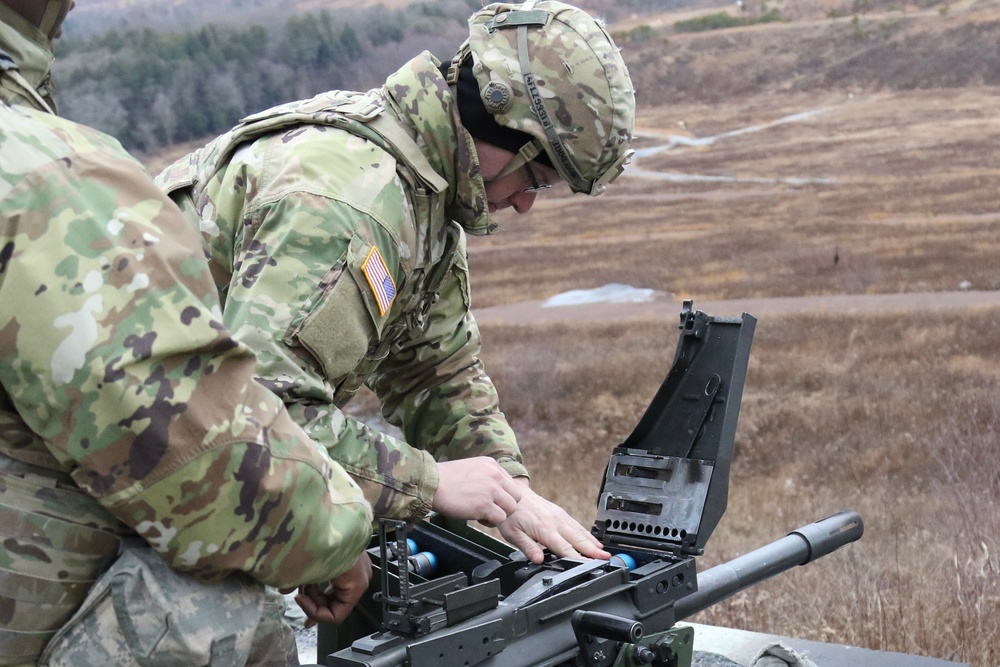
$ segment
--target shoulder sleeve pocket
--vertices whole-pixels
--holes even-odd
[[[352,239],[346,256],[341,264],[333,269],[325,285],[325,293],[317,300],[292,337],[308,350],[320,365],[329,380],[335,382],[355,370],[368,353],[370,348],[380,337],[385,319],[382,315],[371,286],[366,279],[363,265],[370,258],[373,246],[356,234]]]

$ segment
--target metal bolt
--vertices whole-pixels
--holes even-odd
[[[633,662],[640,664],[652,664],[656,659],[656,653],[648,648],[641,646],[636,646],[633,652],[632,658]]]

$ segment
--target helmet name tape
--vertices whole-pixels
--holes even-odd
[[[580,173],[564,145],[548,113],[531,69],[528,51],[527,24],[520,24],[517,30],[517,45],[519,62],[524,82],[533,108],[543,128],[550,147],[557,158],[557,168],[573,188],[589,191],[592,186]]]
[[[546,134],[550,146],[563,169],[563,173],[567,175],[571,184],[576,184],[584,180],[580,174],[558,135],[554,124],[549,116],[541,95],[535,81],[534,75],[527,71],[524,75],[524,80],[533,107]]]

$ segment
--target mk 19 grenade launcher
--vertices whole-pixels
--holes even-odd
[[[680,317],[680,338],[671,370],[631,435],[612,452],[599,495],[596,520],[592,531],[615,556],[610,561],[547,556],[543,564],[532,564],[510,546],[462,523],[436,516],[409,529],[403,522],[382,521],[379,537],[368,550],[376,570],[372,594],[357,607],[348,624],[320,632],[320,662],[331,667],[691,667],[694,628],[675,623],[777,573],[810,562],[862,537],[863,525],[857,513],[846,511],[807,525],[766,546],[698,574],[695,563],[727,506],[729,469],[746,371],[756,319],[745,313],[739,318],[710,317],[685,302]]]

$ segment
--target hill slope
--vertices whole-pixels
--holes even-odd
[[[928,7],[886,5],[895,9],[876,7],[867,12],[844,16],[830,3],[779,3],[778,12],[789,21],[679,35],[672,27],[681,16],[666,13],[648,21],[623,22],[616,32],[625,44],[627,60],[643,104],[651,106],[680,102],[718,103],[735,97],[784,92],[809,92],[821,90],[868,91],[971,87],[1000,85],[1000,7],[996,2],[922,3]],[[628,36],[640,32],[645,39],[629,41]],[[650,30],[636,31],[639,25],[649,26]]]

